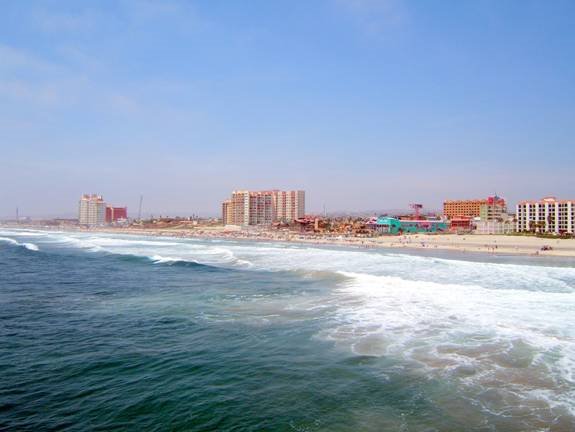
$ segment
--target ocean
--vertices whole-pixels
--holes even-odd
[[[575,431],[575,264],[574,260],[447,253],[428,253],[324,247],[283,243],[185,239],[93,233],[48,232],[0,228],[0,431],[567,431]]]

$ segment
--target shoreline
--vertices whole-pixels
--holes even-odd
[[[321,246],[333,246],[371,249],[435,251],[449,251],[464,254],[469,253],[473,254],[478,253],[497,255],[533,256],[552,257],[575,257],[575,239],[557,239],[526,236],[464,234],[412,234],[397,236],[384,236],[363,238],[357,237],[331,237],[319,235],[307,235],[289,232],[259,231],[225,231],[221,229],[206,228],[180,229],[110,228],[112,227],[84,229],[77,227],[41,227],[26,225],[0,225],[0,227],[15,229],[30,229],[44,231],[62,231],[88,233],[102,233],[181,238],[226,240],[261,241]],[[551,250],[542,250],[543,246],[551,247]]]

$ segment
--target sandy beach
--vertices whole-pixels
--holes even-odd
[[[446,250],[464,253],[472,253],[476,252],[498,254],[546,256],[575,257],[575,239],[538,238],[533,236],[457,234],[415,234],[396,236],[384,236],[367,238],[361,237],[330,236],[318,234],[303,234],[285,231],[227,231],[220,227],[201,227],[190,229],[165,229],[119,228],[104,227],[106,228],[74,229],[69,230],[88,232],[100,232],[170,237],[264,241],[291,242],[322,245],[347,246],[365,248],[386,248],[432,250]],[[26,227],[36,229],[39,227]]]

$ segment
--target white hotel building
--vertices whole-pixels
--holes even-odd
[[[516,230],[519,232],[532,231],[561,234],[566,233],[572,234],[575,233],[575,200],[558,200],[554,197],[547,197],[537,201],[523,201],[517,204],[516,211]]]
[[[103,199],[102,196],[94,194],[84,194],[79,201],[79,212],[78,221],[80,225],[85,225],[92,226],[105,224],[106,220],[106,204]]]

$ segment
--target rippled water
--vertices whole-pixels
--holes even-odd
[[[451,431],[574,431],[575,425],[575,270],[573,262],[538,258],[439,255],[429,256],[376,251],[321,248],[285,244],[190,240],[101,234],[0,230],[0,430],[140,430]]]

